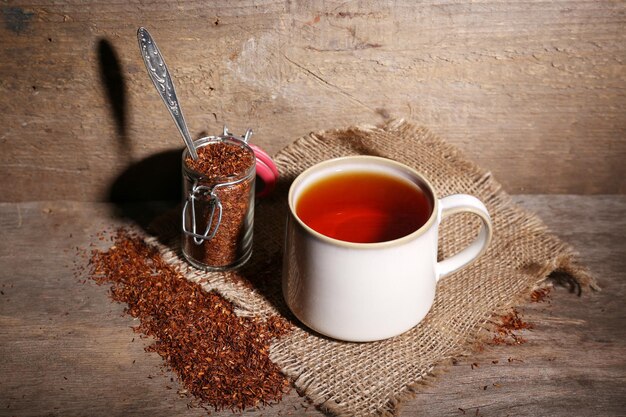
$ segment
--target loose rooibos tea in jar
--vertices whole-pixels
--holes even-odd
[[[193,160],[186,149],[183,152],[183,173],[182,251],[185,258],[195,267],[206,270],[223,270],[238,267],[247,261],[251,255],[252,245],[255,185],[255,154],[247,143],[251,130],[242,139],[230,135],[225,128],[223,136],[207,137],[194,141],[199,159]]]

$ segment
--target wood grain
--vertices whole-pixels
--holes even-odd
[[[390,117],[404,117],[424,125],[460,148],[497,177],[513,193],[626,193],[626,69],[626,3],[622,1],[556,0],[521,3],[496,0],[427,2],[366,0],[358,2],[318,1],[163,2],[155,1],[129,2],[65,0],[51,3],[18,0],[0,5],[0,178],[0,201],[58,200],[101,201],[109,199],[111,186],[124,172],[166,151],[183,148],[181,140],[147,76],[138,52],[135,31],[144,24],[156,39],[174,75],[176,86],[193,136],[219,133],[224,123],[241,134],[248,127],[255,129],[254,141],[272,153],[310,131],[364,123],[377,124]],[[163,167],[175,173],[175,165]]]
[[[118,216],[121,212],[150,215],[145,206],[117,207],[108,203],[49,202],[0,203],[0,376],[0,415],[15,416],[50,415],[75,416],[206,415],[203,410],[187,408],[188,400],[179,398],[175,377],[163,368],[159,356],[142,350],[150,342],[131,331],[136,322],[123,314],[123,306],[110,301],[105,287],[82,281],[82,274],[74,271],[86,259],[75,250],[108,245],[95,237],[97,233],[130,222]],[[549,303],[532,303],[521,310],[523,318],[535,327],[521,334],[529,342],[518,346],[497,346],[458,360],[455,365],[437,367],[441,374],[417,390],[416,397],[402,406],[400,416],[604,416],[623,416],[626,409],[626,309],[623,302],[626,291],[624,278],[626,243],[626,196],[564,196],[527,195],[514,197],[521,205],[536,212],[560,236],[580,251],[582,261],[591,268],[603,289],[596,293],[584,292],[580,298],[563,287],[556,287]],[[244,413],[251,416],[322,415],[293,391],[279,405]],[[218,412],[211,415],[228,416],[231,412]],[[149,205],[150,210],[163,209],[158,205]]]

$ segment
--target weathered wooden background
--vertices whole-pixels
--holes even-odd
[[[63,199],[89,201],[113,198],[161,198],[157,191],[178,183],[177,160],[182,141],[147,76],[138,51],[136,29],[143,24],[152,32],[168,62],[193,136],[218,133],[225,122],[234,132],[255,129],[254,141],[272,153],[310,131],[364,123],[377,124],[391,117],[404,117],[427,126],[492,171],[511,193],[626,193],[626,1],[573,0],[533,1],[358,1],[246,0],[236,1],[98,1],[66,0],[54,2],[4,1],[0,1],[0,201],[15,201]]]

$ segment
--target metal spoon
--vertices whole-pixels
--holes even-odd
[[[162,55],[153,39],[146,28],[141,27],[138,29],[137,36],[140,50],[149,75],[152,81],[175,122],[178,129],[187,147],[189,153],[195,161],[199,158],[185,122],[181,107],[180,107],[172,80]]]

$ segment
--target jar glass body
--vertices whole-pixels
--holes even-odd
[[[221,143],[227,145],[240,147],[249,156],[250,164],[241,174],[221,177],[208,177],[190,167],[186,162],[188,158],[188,152],[185,148],[182,157],[183,202],[182,219],[182,254],[193,267],[208,271],[216,271],[232,269],[242,265],[250,258],[252,251],[255,187],[255,159],[253,150],[243,141],[231,136],[211,136],[194,141],[196,149]]]

